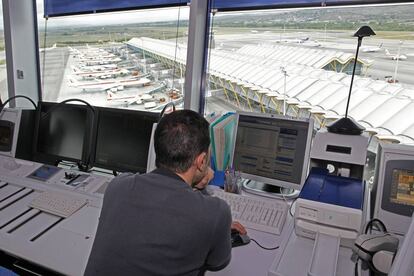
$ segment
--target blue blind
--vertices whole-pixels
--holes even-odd
[[[225,11],[228,10],[244,10],[249,9],[272,8],[306,7],[319,6],[347,5],[358,4],[390,3],[396,2],[398,1],[392,0],[330,0],[210,0],[212,8]],[[408,1],[402,0],[397,2],[406,2]]]
[[[50,17],[68,15],[93,13],[113,11],[136,9],[163,7],[185,5],[191,0],[44,0],[44,13],[45,17]]]

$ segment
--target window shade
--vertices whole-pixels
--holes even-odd
[[[211,6],[216,9],[224,11],[239,10],[263,9],[270,8],[278,8],[301,7],[307,7],[328,6],[341,5],[374,4],[387,3],[406,2],[410,1],[380,0],[211,0]]]
[[[68,15],[84,14],[104,12],[138,9],[165,7],[169,7],[174,6],[185,5],[191,0],[44,0],[44,17],[52,17]]]

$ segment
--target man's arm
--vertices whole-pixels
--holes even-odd
[[[215,227],[212,238],[212,245],[206,261],[206,270],[216,271],[222,269],[227,266],[230,261],[231,257],[231,240],[230,236],[231,232],[230,229],[232,220],[230,211],[229,207],[225,202],[220,200],[220,212],[217,213],[217,219]]]

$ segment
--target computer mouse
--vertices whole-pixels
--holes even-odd
[[[250,239],[248,235],[245,234],[245,235],[239,233],[237,230],[233,229],[231,231],[231,241],[232,247],[236,247],[246,245],[250,243]]]

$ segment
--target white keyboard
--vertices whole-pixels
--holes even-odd
[[[238,221],[248,228],[264,232],[280,235],[284,225],[288,208],[287,204],[283,201],[276,199],[258,198],[228,193],[220,190],[215,190],[213,195],[227,202],[231,209],[232,217],[234,221]]]
[[[87,203],[87,200],[78,198],[64,194],[60,193],[48,192],[43,192],[29,204],[30,207],[38,209],[42,211],[56,215],[64,218],[68,217],[78,210]]]

